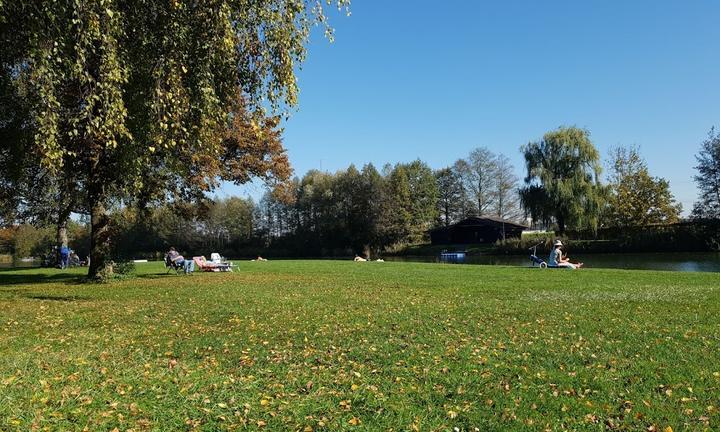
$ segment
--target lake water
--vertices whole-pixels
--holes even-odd
[[[630,253],[626,254],[588,254],[570,255],[572,262],[582,261],[586,268],[611,268],[703,272],[720,272],[720,253]],[[475,255],[465,257],[465,264],[524,266],[530,266],[529,256],[509,256]],[[440,262],[438,257],[415,256],[407,257],[385,257],[385,261],[430,262]],[[0,262],[0,268],[21,267],[40,267],[40,261],[21,261],[16,263],[6,262]],[[541,258],[546,259],[543,253]]]
[[[629,253],[625,254],[587,254],[569,255],[572,262],[583,262],[586,268],[612,268],[702,272],[720,272],[720,253]],[[465,264],[525,266],[532,265],[528,256],[509,256],[475,255],[465,257]],[[433,262],[440,262],[439,257],[386,257],[386,261]],[[541,259],[548,259],[542,254]]]
[[[41,260],[20,260],[14,262],[9,260],[7,261],[0,261],[0,268],[19,268],[40,267],[41,265]]]

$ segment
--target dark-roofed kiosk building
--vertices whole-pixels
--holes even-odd
[[[501,218],[489,216],[471,217],[458,222],[449,226],[436,228],[429,231],[431,241],[433,245],[453,244],[465,244],[492,243],[505,238],[520,238],[522,231],[529,227],[512,221],[505,220]]]

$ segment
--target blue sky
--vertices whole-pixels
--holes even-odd
[[[318,32],[310,42],[307,60],[299,74],[301,91],[299,105],[285,124],[284,142],[298,176],[313,168],[331,171],[371,162],[377,166],[420,158],[434,168],[447,166],[481,145],[511,158],[519,178],[525,176],[520,146],[561,125],[575,125],[586,128],[605,159],[611,146],[638,145],[653,175],[667,178],[676,197],[689,212],[696,197],[693,175],[694,156],[711,126],[720,124],[719,48],[720,36],[720,2],[700,0],[690,2],[657,0],[609,1],[444,1],[354,0],[351,17],[334,13],[330,19],[337,32],[332,45]],[[225,186],[220,193],[259,196],[262,188],[251,185],[240,188]]]

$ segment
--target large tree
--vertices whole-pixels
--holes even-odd
[[[501,154],[496,157],[495,162],[494,179],[493,184],[494,198],[493,213],[500,218],[517,221],[521,219],[522,211],[520,207],[520,197],[518,191],[518,179],[514,171],[514,167],[507,156]]]
[[[254,231],[254,226],[253,216],[255,205],[251,199],[244,199],[237,197],[231,197],[224,199],[220,199],[211,203],[201,225],[205,246],[205,250],[224,251],[233,246],[237,248],[239,244],[250,241]]]
[[[245,116],[245,100],[249,112],[261,113],[264,99],[274,108],[296,104],[297,86],[294,69],[305,57],[305,43],[314,22],[325,22],[321,7],[307,0],[210,0],[201,2],[130,0],[46,1],[0,2],[0,38],[3,48],[0,58],[4,74],[31,104],[26,122],[33,132],[21,154],[38,154],[40,167],[60,180],[71,178],[91,216],[91,277],[104,267],[109,250],[108,208],[119,201],[152,194],[159,188],[168,187],[182,197],[197,196],[217,186],[219,177],[240,182],[248,180],[240,162],[248,150],[227,139],[226,131],[235,118]]]
[[[713,127],[709,133],[707,139],[702,143],[700,152],[695,156],[698,164],[696,167],[697,173],[694,178],[700,192],[699,200],[694,204],[693,213],[693,217],[702,218],[720,219],[720,135]]]
[[[543,187],[536,184],[532,184],[519,189],[520,204],[524,211],[525,219],[530,218],[533,228],[538,228],[542,227],[546,228],[551,225],[554,215],[554,209]]]
[[[605,222],[610,225],[617,226],[640,225],[677,222],[681,211],[681,205],[677,203],[669,188],[669,182],[662,178],[650,176],[647,165],[640,155],[637,148],[618,147],[612,150],[610,162],[609,193],[606,209]]]
[[[561,127],[556,130],[546,133],[541,140],[532,142],[522,147],[527,169],[526,184],[521,193],[526,197],[525,202],[531,195],[535,201],[544,203],[536,207],[550,210],[560,232],[564,233],[567,227],[596,229],[604,196],[604,190],[599,181],[601,170],[599,153],[591,141],[589,131],[575,127]]]
[[[339,200],[346,201],[345,220],[346,220],[344,230],[347,237],[347,242],[353,249],[357,253],[361,252],[367,256],[377,251],[382,243],[379,237],[383,183],[383,179],[372,164],[367,164],[359,172],[352,166],[345,171],[340,173],[336,190]]]
[[[380,235],[382,236],[385,244],[390,245],[405,242],[411,236],[413,222],[412,205],[412,199],[410,183],[405,165],[401,164],[397,164],[394,168],[384,167],[386,182],[385,180],[382,196],[382,222]]]
[[[412,222],[408,240],[416,243],[422,241],[425,236],[427,231],[432,227],[437,217],[437,187],[432,169],[424,162],[419,159],[404,165],[405,170],[409,181],[410,199],[410,211]]]
[[[462,211],[463,200],[465,199],[461,182],[459,176],[450,168],[444,168],[434,172],[437,185],[438,195],[438,209],[439,225],[447,226],[457,221],[463,216]]]
[[[494,185],[497,167],[495,154],[483,146],[473,150],[466,159],[459,159],[454,165],[453,169],[460,177],[469,196],[473,203],[473,213],[478,216],[493,213],[492,209],[495,204],[496,194],[495,195]]]
[[[58,175],[42,165],[38,152],[29,151],[34,128],[31,119],[31,101],[26,97],[28,84],[24,75],[26,71],[21,68],[15,68],[0,55],[3,60],[0,65],[0,141],[3,145],[0,149],[0,225],[6,226],[16,224],[54,225],[56,229],[56,244],[68,246],[67,225],[71,212],[80,210],[80,205],[77,184],[72,174],[72,169],[63,170],[69,175]]]

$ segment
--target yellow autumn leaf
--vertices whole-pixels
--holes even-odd
[[[361,420],[360,419],[356,417],[353,417],[347,422],[351,425],[356,426],[360,424],[361,422]]]

